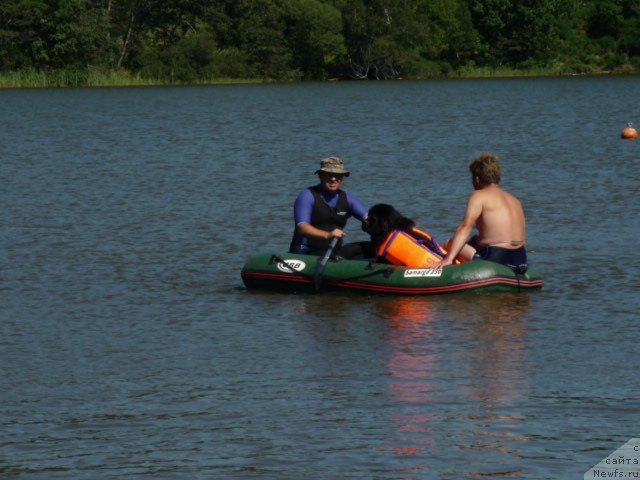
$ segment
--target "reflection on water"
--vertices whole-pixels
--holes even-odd
[[[486,296],[472,302],[475,318],[478,322],[477,327],[471,330],[474,340],[472,344],[476,346],[472,353],[470,364],[473,377],[483,379],[477,386],[474,397],[488,407],[494,404],[503,404],[526,394],[527,379],[523,377],[524,359],[526,352],[526,338],[530,300],[530,294],[506,294],[502,296]]]
[[[433,319],[432,306],[426,301],[421,299],[405,298],[397,302],[392,303],[388,312],[391,328],[389,332],[389,342],[391,346],[391,353],[389,361],[389,370],[394,380],[390,386],[391,396],[394,400],[411,403],[429,402],[432,387],[428,380],[437,361],[437,353],[429,347],[429,339],[433,333],[430,324]]]
[[[530,304],[530,295],[507,294],[500,296],[492,296],[484,297],[472,302],[478,323],[470,332],[474,338],[470,340],[473,347],[469,353],[469,370],[474,386],[468,393],[469,401],[475,403],[478,413],[468,415],[469,424],[477,427],[469,432],[473,440],[469,448],[488,459],[492,458],[491,467],[503,475],[514,477],[524,475],[526,471],[522,462],[519,443],[529,441],[522,433],[521,423],[526,421],[526,416],[519,411],[518,402],[528,397],[528,381],[525,375],[524,364],[527,351],[527,333]]]
[[[477,457],[476,461],[466,463],[475,467],[468,475],[485,475],[489,472],[506,476],[521,476],[525,472],[519,459],[519,443],[528,440],[519,431],[519,424],[527,419],[517,409],[518,401],[527,395],[527,382],[523,368],[527,347],[527,325],[530,302],[529,295],[507,294],[495,296],[461,296],[449,298],[446,303],[430,298],[409,297],[382,300],[377,304],[390,323],[388,338],[390,349],[387,367],[390,374],[389,396],[396,404],[392,421],[396,430],[395,444],[388,448],[398,455],[415,457],[418,464],[413,466],[412,472],[431,470],[434,452],[445,449],[459,451],[461,457]],[[455,311],[456,324],[445,324],[442,308]],[[453,436],[449,424],[456,425]],[[451,348],[453,341],[459,348]],[[456,337],[447,341],[446,336]]]
[[[434,389],[433,380],[437,375],[438,354],[431,323],[434,318],[433,308],[429,300],[415,297],[406,297],[387,303],[385,314],[389,317],[390,327],[388,338],[390,349],[388,368],[391,378],[389,385],[389,397],[400,406],[398,413],[393,415],[392,420],[397,431],[397,444],[390,447],[397,455],[418,456],[422,457],[427,451],[435,447],[434,430],[434,413],[421,406],[434,402]],[[421,465],[412,467],[411,472],[419,472],[427,468]]]

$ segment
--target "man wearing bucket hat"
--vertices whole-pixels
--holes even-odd
[[[368,210],[358,198],[340,189],[344,178],[349,176],[350,172],[345,167],[343,160],[336,156],[331,156],[322,160],[319,168],[315,173],[319,176],[320,184],[304,189],[297,197],[294,206],[295,229],[289,251],[293,253],[300,253],[314,255],[321,255],[325,253],[334,237],[341,241],[345,236],[344,228],[349,217],[353,216],[362,221],[366,216]],[[357,242],[343,246],[337,250],[337,255],[346,258],[361,258],[374,256],[371,242]]]

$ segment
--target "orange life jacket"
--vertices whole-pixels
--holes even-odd
[[[433,239],[430,235],[423,231],[413,228],[410,232],[399,230],[394,230],[380,246],[377,252],[378,256],[385,259],[393,264],[406,266],[414,268],[427,267],[440,261],[446,255],[446,251],[438,244]]]

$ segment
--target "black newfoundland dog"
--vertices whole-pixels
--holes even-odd
[[[371,236],[371,242],[376,256],[380,247],[394,230],[400,230],[404,231],[414,238],[417,242],[440,258],[444,257],[446,253],[438,243],[429,235],[425,232],[415,229],[415,224],[413,220],[404,216],[392,206],[387,204],[376,204],[369,210],[367,219],[362,228]],[[385,261],[383,258],[377,257],[378,261]]]
[[[400,230],[409,231],[416,225],[412,220],[404,216],[391,205],[387,204],[376,204],[370,208],[367,219],[363,224],[363,228],[370,236],[376,253],[380,246],[393,230]]]

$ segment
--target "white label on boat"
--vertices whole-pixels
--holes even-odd
[[[283,272],[287,273],[291,273],[303,271],[306,267],[306,263],[303,261],[295,259],[284,259],[284,261],[277,263],[277,268]]]
[[[428,267],[430,268],[416,269],[407,269],[404,273],[404,277],[440,277],[443,271],[443,267]]]

